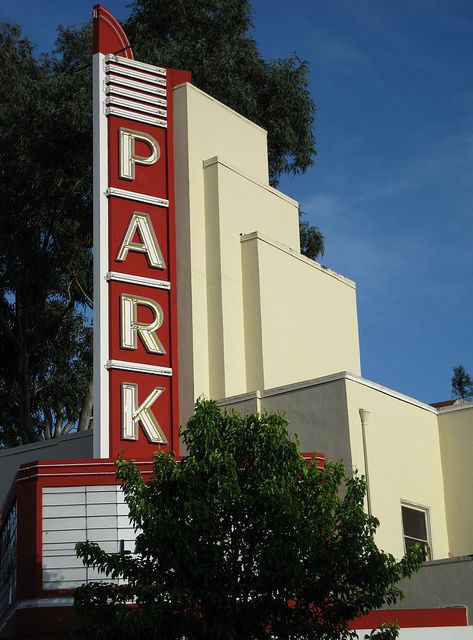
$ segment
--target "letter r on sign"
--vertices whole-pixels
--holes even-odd
[[[120,302],[121,306],[121,347],[125,349],[137,350],[137,336],[139,335],[144,345],[148,352],[158,354],[165,354],[166,352],[156,333],[163,323],[164,316],[162,308],[157,302],[148,298],[125,294],[122,294]],[[140,305],[151,310],[154,316],[152,323],[142,323],[138,322],[138,306]]]

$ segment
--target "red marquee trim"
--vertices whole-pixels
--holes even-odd
[[[114,17],[103,5],[98,4],[93,7],[93,53],[114,54],[119,54],[123,57],[133,60],[133,53],[127,37],[119,22]]]
[[[466,607],[452,607],[429,609],[413,609],[385,610],[373,611],[365,616],[362,616],[353,621],[350,626],[353,629],[372,629],[377,627],[381,624],[395,622],[402,628],[431,627],[440,627],[467,626],[467,616]]]

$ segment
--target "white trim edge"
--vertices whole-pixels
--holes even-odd
[[[130,120],[153,125],[163,128],[167,128],[167,121],[154,117],[141,114],[137,112],[133,112],[126,109],[115,107],[105,107],[105,116],[114,115],[118,117],[122,117]]]
[[[166,69],[161,67],[138,61],[113,54],[106,54],[105,57],[105,63],[113,62],[113,63],[134,68],[143,70],[151,73],[155,73],[166,77]]]
[[[124,198],[157,206],[169,207],[169,200],[136,192],[134,192],[113,187],[110,187],[105,190],[104,194],[108,197],[112,196]]]
[[[105,366],[106,370],[117,369],[142,373],[149,373],[157,375],[162,375],[170,377],[172,376],[172,369],[168,367],[162,367],[154,365],[117,360],[108,360]]]
[[[109,313],[108,286],[104,279],[108,269],[108,203],[105,192],[108,182],[108,126],[103,110],[103,94],[101,90],[105,76],[103,69],[103,54],[97,53],[93,57],[93,186],[94,268],[94,323],[93,370],[94,404],[93,458],[109,458],[109,374],[103,367],[109,357],[109,330],[108,325]]]
[[[169,281],[164,281],[146,277],[133,275],[124,273],[114,272],[108,272],[105,277],[105,281],[117,281],[132,284],[148,286],[160,289],[169,290],[171,289],[171,285]]]
[[[344,371],[331,374],[317,378],[311,379],[271,388],[218,399],[217,404],[222,405],[234,403],[254,397],[258,392],[263,402],[265,398],[307,388],[342,380],[348,380],[383,393],[387,395],[435,414],[439,413],[437,409],[432,406],[376,383],[349,372]]]

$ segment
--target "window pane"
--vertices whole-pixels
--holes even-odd
[[[426,550],[426,559],[429,560],[431,559],[430,548],[427,542],[423,542],[412,538],[406,537],[404,538],[405,542],[405,546],[406,552],[412,547],[415,545],[418,545]]]
[[[402,506],[402,514],[404,534],[411,537],[427,541],[427,533],[426,516],[425,512],[420,510]]]

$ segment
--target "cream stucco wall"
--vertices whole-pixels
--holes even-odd
[[[292,247],[299,249],[298,218],[297,203],[267,186],[257,182],[217,158],[204,161],[204,173],[207,247],[206,256],[207,298],[209,349],[209,395],[216,398],[228,396],[250,390],[246,378],[246,366],[242,260],[240,238],[244,234],[258,226],[273,237],[282,237]],[[248,278],[253,278],[253,274],[248,274]]]
[[[233,299],[235,276],[241,281],[239,234],[251,232],[260,225],[269,233],[284,234],[298,249],[297,220],[297,203],[268,186],[266,131],[262,129],[191,85],[185,84],[174,89],[174,136],[178,287],[179,321],[180,401],[183,421],[190,414],[195,398],[203,393],[209,396],[229,395],[246,391],[246,382],[241,376],[243,343],[234,343],[232,356],[235,360],[235,371],[231,371],[228,355],[228,341],[241,331],[229,312],[228,300],[236,314],[242,305],[241,286]],[[223,333],[223,320],[230,322]],[[225,218],[221,214],[223,206],[226,212]],[[233,260],[238,252],[238,261]]]
[[[247,173],[264,184],[268,183],[266,132],[188,83],[175,88],[173,94],[176,223],[177,234],[178,304],[181,311],[178,315],[181,421],[185,421],[192,411],[195,398],[202,393],[209,394],[210,387],[209,352],[209,323],[207,299],[207,236],[203,161],[221,154],[232,166],[244,166]]]
[[[450,407],[439,411],[438,420],[445,492],[446,512],[451,556],[473,555],[473,503],[471,499],[473,492],[473,404]]]
[[[358,331],[356,313],[356,294],[354,284],[300,255],[298,204],[268,185],[266,132],[189,84],[184,84],[174,90],[176,208],[179,318],[179,345],[181,422],[190,414],[195,398],[202,394],[215,398],[227,397],[325,375],[339,369],[359,370]]]
[[[448,557],[449,551],[444,496],[444,489],[436,409],[373,383],[351,376],[347,381],[347,400],[352,459],[354,467],[365,474],[362,430],[359,408],[371,412],[366,427],[366,451],[372,512],[381,522],[376,539],[379,546],[399,558],[404,554],[401,508],[401,501],[429,509],[432,552],[433,559]]]
[[[246,336],[247,372],[249,388],[266,389],[281,385],[325,376],[341,370],[348,370],[360,374],[360,365],[356,303],[356,290],[353,282],[306,258],[299,253],[258,232],[242,237],[244,305],[247,331]]]

